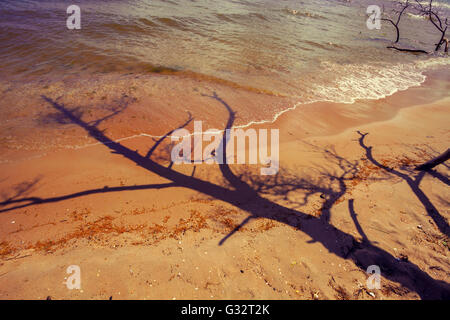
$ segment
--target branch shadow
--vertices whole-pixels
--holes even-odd
[[[424,171],[417,173],[406,174],[382,164],[374,158],[372,151],[373,150],[372,146],[367,146],[364,140],[369,133],[356,132],[360,135],[359,142],[360,146],[364,149],[367,159],[376,166],[391,174],[392,174],[404,180],[409,186],[417,198],[421,203],[429,215],[433,220],[442,234],[448,237],[450,236],[450,228],[445,218],[440,213],[423,191],[420,188],[420,183],[427,172]],[[437,178],[448,185],[448,179],[444,176],[434,170],[430,170],[428,173]]]
[[[236,175],[227,163],[218,165],[222,175],[231,188],[200,179],[193,175],[186,175],[172,169],[172,163],[167,167],[153,160],[150,155],[156,150],[154,146],[143,156],[108,137],[98,129],[95,122],[85,122],[79,114],[75,114],[65,106],[45,96],[41,96],[66,119],[82,128],[91,136],[108,148],[112,153],[120,155],[152,173],[171,181],[170,183],[155,185],[148,185],[89,190],[65,196],[45,199],[31,198],[15,199],[0,203],[4,206],[13,203],[18,203],[15,209],[29,205],[60,201],[89,194],[135,190],[176,187],[190,188],[212,198],[226,202],[249,214],[245,219],[219,242],[219,246],[224,245],[228,239],[242,227],[253,219],[265,218],[280,222],[303,232],[312,239],[307,243],[318,242],[332,254],[351,261],[364,272],[372,265],[379,265],[385,278],[398,283],[411,291],[417,292],[424,299],[450,299],[450,284],[434,279],[412,262],[400,262],[388,252],[368,241],[361,226],[358,222],[353,207],[353,202],[349,202],[349,211],[358,231],[363,236],[363,241],[359,241],[351,235],[336,228],[329,223],[330,209],[346,191],[345,181],[352,178],[357,172],[357,164],[340,157],[330,150],[328,156],[339,164],[343,171],[339,174],[327,172],[323,175],[329,180],[312,180],[305,178],[297,180],[295,176],[285,178],[280,174],[272,178],[272,185],[256,180],[250,176]],[[272,193],[272,195],[285,196],[287,191],[301,189],[306,191],[304,202],[314,193],[321,193],[325,196],[322,214],[318,217],[279,204],[264,197],[264,193]],[[229,112],[226,128],[231,128],[235,118],[235,113],[229,105],[215,93],[207,97],[214,99]],[[226,133],[221,142],[223,147],[226,143]],[[168,137],[172,131],[163,137]],[[331,181],[333,185],[327,185]]]

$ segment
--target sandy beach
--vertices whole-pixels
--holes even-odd
[[[180,303],[155,301],[153,310],[184,317],[181,307],[204,303],[217,309],[229,300],[237,300],[237,308],[247,300],[450,300],[450,197],[449,180],[450,60],[448,54],[449,0],[420,1],[364,0],[253,0],[213,1],[121,0],[99,1],[1,0],[0,13],[0,300],[188,300]],[[304,311],[299,303],[269,302],[279,311]],[[435,158],[447,159],[427,171],[416,168]]]
[[[414,171],[414,167],[446,151],[450,139],[448,126],[450,102],[448,73],[437,71],[429,74],[424,84],[378,100],[359,100],[351,104],[320,102],[302,106],[282,114],[275,121],[253,126],[280,129],[280,172],[274,176],[259,176],[256,165],[169,165],[167,138],[159,144],[157,138],[139,134],[150,127],[155,135],[163,135],[170,128],[166,124],[158,126],[158,113],[154,111],[146,119],[144,105],[173,103],[174,109],[170,127],[183,123],[187,116],[180,108],[195,110],[194,118],[202,117],[211,127],[222,128],[229,116],[222,100],[245,119],[243,106],[250,110],[262,103],[282,106],[289,101],[289,97],[278,97],[202,80],[172,79],[170,75],[154,75],[145,80],[156,84],[171,80],[172,87],[149,97],[147,90],[128,82],[127,91],[103,85],[105,92],[91,92],[70,82],[48,87],[18,87],[28,93],[17,102],[17,93],[3,98],[11,107],[7,112],[33,110],[44,125],[37,128],[18,128],[13,137],[21,137],[21,148],[13,149],[3,133],[0,184],[0,299],[191,299],[441,299],[450,297],[448,164],[441,165],[429,172]],[[79,265],[81,270],[81,290],[69,290],[64,283],[69,265]],[[367,289],[367,267],[378,264],[381,269],[381,289]],[[86,114],[88,103],[99,105],[103,100],[105,107]],[[157,147],[148,159],[146,154],[156,142]],[[36,147],[35,139],[48,142]],[[127,105],[116,114],[114,107]],[[221,101],[209,97],[215,92]],[[69,142],[78,147],[64,148]],[[242,229],[232,231],[243,222]]]

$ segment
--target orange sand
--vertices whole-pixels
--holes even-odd
[[[0,209],[0,298],[51,299],[156,299],[396,299],[445,298],[450,296],[449,240],[445,228],[449,215],[448,167],[443,164],[427,175],[414,171],[413,167],[446,150],[449,144],[449,82],[440,80],[441,97],[431,89],[437,86],[432,77],[423,85],[378,101],[361,101],[351,105],[327,103],[307,105],[281,115],[276,122],[255,127],[280,129],[280,173],[275,177],[261,177],[256,168],[239,165],[223,168],[211,165],[198,165],[192,178],[192,165],[173,166],[171,171],[167,167],[167,145],[162,144],[152,157],[151,165],[135,162],[143,157],[155,141],[150,137],[140,136],[121,141],[123,155],[102,144],[76,149],[37,150],[36,141],[60,130],[57,123],[52,122],[49,131],[22,132],[24,149],[12,150],[4,140],[1,146],[8,161],[1,162],[0,187],[4,202]],[[224,124],[228,114],[219,101],[200,96],[214,91],[232,107],[252,101],[255,108],[262,101],[284,104],[289,98],[264,96],[260,93],[249,93],[246,99],[234,88],[198,82],[198,91],[190,91],[183,96],[174,95],[176,102],[194,106],[200,100],[207,104],[204,110],[222,119],[213,125]],[[136,126],[129,126],[132,116],[147,100],[129,95],[130,113],[102,122],[99,127],[115,139],[141,132],[142,118],[137,118]],[[80,265],[82,279],[81,290],[68,290],[63,283],[68,265]],[[366,267],[373,264],[382,266],[381,290],[366,288]],[[85,143],[96,143],[80,126],[72,125],[60,137],[67,143],[84,135]],[[25,107],[35,98],[55,118],[59,112],[46,102],[34,97],[24,102]],[[73,112],[78,97],[63,97],[64,106]],[[253,217],[240,230],[230,235],[233,229],[249,216]],[[60,91],[44,93],[55,102]],[[170,129],[162,125],[152,132],[162,133]],[[164,97],[159,97],[151,103],[162,104]],[[173,118],[174,123],[186,117]],[[218,243],[228,235],[223,244]]]

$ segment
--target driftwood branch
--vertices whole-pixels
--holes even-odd
[[[421,53],[428,54],[428,52],[424,51],[425,50],[415,49],[408,49],[400,48],[393,46],[389,46],[386,48],[394,49],[400,51],[415,53]]]

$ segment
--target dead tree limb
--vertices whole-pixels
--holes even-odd
[[[415,53],[422,53],[427,54],[429,53],[423,50],[417,49],[408,49],[398,48],[394,46],[388,46],[387,48],[395,49],[395,50],[408,52]]]
[[[408,0],[401,6],[403,6],[401,10],[398,12],[398,16],[396,22],[389,18],[383,18],[380,20],[389,22],[395,27],[396,31],[396,39],[394,43],[398,43],[400,36],[399,24],[402,16],[405,11],[410,5],[409,0]]]
[[[434,26],[441,34],[440,40],[435,45],[435,52],[439,50],[444,43],[445,47],[444,51],[448,53],[448,40],[445,36],[449,25],[448,18],[444,18],[440,16],[439,12],[435,9],[433,9],[433,0],[430,0],[427,6],[423,5],[417,0],[414,1],[417,3],[416,8],[422,16],[426,16]]]

